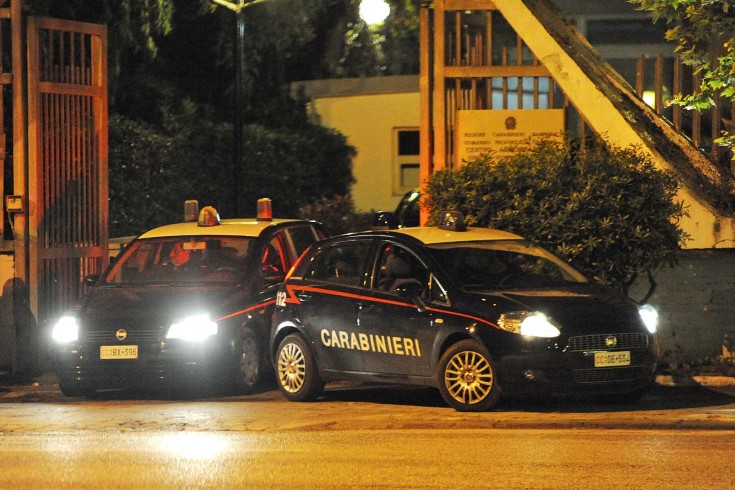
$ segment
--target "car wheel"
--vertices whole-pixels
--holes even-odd
[[[485,411],[494,407],[500,398],[501,391],[496,378],[493,363],[487,350],[480,344],[472,340],[463,340],[451,346],[440,359],[437,378],[440,392],[447,404],[458,411]]]
[[[313,401],[322,391],[325,383],[320,379],[312,353],[305,339],[300,334],[290,334],[280,343],[277,351],[276,364],[278,387],[287,399],[294,401]]]
[[[261,381],[264,363],[263,351],[258,336],[250,329],[245,329],[242,336],[239,341],[236,360],[235,387],[237,391],[243,394],[249,394],[254,392]]]

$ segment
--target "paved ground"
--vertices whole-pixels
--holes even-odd
[[[657,376],[657,385],[662,387],[677,388],[704,387],[735,396],[735,376],[716,374],[680,374],[665,374]],[[9,372],[0,370],[0,395],[15,391],[21,396],[29,397],[35,394],[48,394],[58,391],[58,382],[53,372],[48,372],[35,376],[13,376]]]
[[[91,401],[65,397],[60,393],[55,375],[49,372],[34,378],[18,380],[0,372],[0,401],[4,422],[23,420],[23,428],[37,417],[39,426],[46,426],[48,411],[99,411],[103,420],[109,422],[106,411],[121,405],[128,417],[133,409],[146,413],[160,404],[161,410],[212,409],[219,424],[216,430],[289,430],[316,426],[332,430],[363,428],[399,427],[432,429],[441,428],[528,428],[683,429],[735,431],[735,376],[659,376],[656,384],[640,402],[634,404],[606,403],[578,400],[543,399],[539,400],[506,400],[493,412],[482,414],[464,414],[448,409],[436,390],[400,387],[379,387],[355,384],[331,384],[320,401],[314,404],[294,404],[285,400],[274,386],[254,395],[200,399],[183,394],[141,393],[107,393]],[[243,421],[243,410],[254,415]],[[310,415],[295,417],[295,412]],[[204,425],[201,430],[212,429]]]

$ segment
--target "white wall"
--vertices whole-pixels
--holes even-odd
[[[407,93],[378,94],[319,98],[314,100],[314,108],[320,116],[323,125],[337,129],[347,137],[349,143],[357,149],[357,154],[353,162],[353,174],[356,180],[351,191],[357,208],[364,211],[375,210],[394,210],[402,194],[393,192],[393,156],[392,140],[393,128],[400,127],[418,127],[420,118],[419,93]]]

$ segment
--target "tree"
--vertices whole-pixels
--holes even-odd
[[[677,249],[688,237],[676,224],[685,213],[684,205],[674,201],[678,186],[677,181],[670,175],[657,170],[649,157],[635,148],[608,148],[600,141],[589,141],[581,148],[578,142],[570,138],[564,143],[539,141],[510,157],[497,160],[490,155],[465,164],[455,170],[444,170],[434,173],[428,183],[424,204],[430,209],[430,222],[435,222],[441,210],[457,210],[463,213],[469,225],[486,226],[514,232],[542,245],[568,261],[591,277],[595,277],[625,292],[640,274],[646,272],[652,280],[651,272],[662,265],[675,263]]]
[[[262,101],[280,97],[292,81],[330,78],[372,76],[378,75],[380,66],[377,49],[367,25],[361,21],[358,14],[359,0],[270,0],[243,11],[245,27],[245,43],[246,91],[248,95],[248,109],[258,112],[258,105]],[[232,67],[233,39],[231,26],[234,21],[232,14],[223,7],[212,7],[220,22],[220,37],[213,47],[219,61]]]
[[[200,106],[186,99],[164,110],[162,128],[137,120],[117,115],[110,116],[109,132],[110,236],[135,235],[150,228],[182,219],[184,200],[195,199],[202,205],[214,205],[223,217],[235,217],[235,197],[232,183],[233,163],[229,153],[232,146],[232,129],[229,123],[215,122]],[[355,149],[347,144],[344,135],[320,126],[305,123],[300,127],[271,128],[251,123],[244,130],[244,140],[250,156],[242,185],[246,197],[244,215],[254,215],[258,197],[270,197],[273,201],[273,215],[296,217],[302,207],[322,197],[347,196],[352,182],[351,162]]]
[[[289,84],[303,67],[324,66],[315,62],[325,55],[311,42],[326,31],[315,31],[332,4],[342,5],[345,15],[356,7],[355,0],[273,0],[247,10],[246,44],[249,96],[247,125],[242,133],[247,153],[246,178],[240,184],[233,182],[232,87],[232,48],[235,20],[229,9],[215,8],[211,0],[76,0],[72,2],[29,1],[33,14],[108,25],[110,75],[109,168],[110,180],[110,235],[136,234],[154,226],[182,219],[183,200],[192,199],[216,206],[223,216],[234,216],[235,186],[241,185],[253,215],[257,197],[272,197],[276,214],[296,216],[303,205],[323,197],[348,196],[352,179],[351,162],[354,150],[340,133],[309,123],[304,101],[290,98]],[[327,27],[334,32],[335,45],[341,48],[347,26],[332,21]]]
[[[420,59],[420,11],[422,0],[387,0],[391,8],[391,12],[384,24],[377,29],[380,35],[377,44],[382,54],[384,66],[383,73],[387,75],[405,75],[418,74],[420,69],[419,63]]]
[[[111,99],[114,99],[114,89],[119,75],[126,65],[155,57],[158,47],[157,39],[171,32],[175,0],[82,0],[61,2],[52,0],[26,0],[33,14],[108,25],[108,59],[110,84],[112,88]]]
[[[701,84],[690,94],[677,94],[673,102],[691,109],[701,110],[715,106],[719,97],[735,104],[735,5],[730,1],[694,0],[628,0],[632,3],[639,5],[640,9],[652,12],[655,22],[664,17],[671,27],[666,33],[667,40],[679,43],[675,50],[685,64],[692,66],[695,72],[701,74]],[[735,129],[732,118],[724,121],[727,131],[716,141],[719,145],[735,148]]]

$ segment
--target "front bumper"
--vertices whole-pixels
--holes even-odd
[[[633,345],[624,345],[614,349],[595,348],[595,344],[583,345],[576,349],[571,347],[572,343],[567,343],[565,349],[536,351],[526,351],[497,358],[499,381],[504,393],[510,395],[542,394],[546,393],[572,395],[611,395],[625,393],[639,392],[651,386],[655,380],[657,366],[658,348],[655,337],[647,337],[645,341],[637,339]],[[596,365],[595,353],[628,354],[629,361],[620,365],[604,366]]]
[[[201,343],[189,343],[178,341],[137,344],[138,356],[134,359],[100,359],[100,344],[75,345],[57,350],[54,362],[55,370],[61,384],[83,386],[91,389],[157,387],[165,385],[202,386],[215,386],[225,381],[234,364],[234,356],[231,345],[223,339],[210,339]]]

